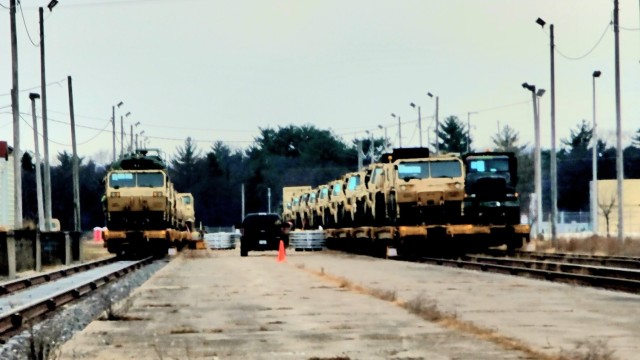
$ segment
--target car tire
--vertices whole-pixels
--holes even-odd
[[[244,249],[241,247],[240,253],[241,257],[247,257],[248,255],[248,250]]]

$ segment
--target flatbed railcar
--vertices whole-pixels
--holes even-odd
[[[329,203],[333,211],[327,216],[317,216],[315,222],[294,222],[294,227],[305,230],[323,228],[327,239],[327,246],[349,251],[382,255],[418,256],[436,252],[459,253],[482,251],[491,247],[504,246],[510,251],[520,248],[529,241],[530,225],[520,223],[520,207],[519,196],[515,189],[517,181],[517,164],[513,153],[499,152],[468,153],[464,156],[449,154],[432,156],[426,148],[402,148],[381,156],[380,160],[359,172],[346,174],[327,184],[315,187],[294,199],[300,209],[297,218],[305,218],[305,214],[312,213],[317,202],[308,202],[308,198],[318,198],[319,193],[329,187]],[[322,210],[318,209],[314,212],[320,215]]]

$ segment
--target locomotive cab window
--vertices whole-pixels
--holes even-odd
[[[142,187],[162,187],[164,184],[164,177],[163,173],[159,172],[153,172],[149,173],[137,173],[137,186]]]
[[[120,188],[133,187],[135,186],[135,181],[133,173],[112,173],[109,179],[109,186],[116,189]]]

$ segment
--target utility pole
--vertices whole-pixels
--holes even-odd
[[[113,159],[113,163],[115,163],[116,159],[116,155],[115,136],[115,106],[112,106],[112,141]]]
[[[614,0],[614,28],[615,50],[615,80],[616,102],[616,119],[617,153],[616,157],[617,179],[618,218],[618,240],[623,243],[624,239],[624,228],[623,205],[624,201],[623,194],[623,185],[624,173],[623,162],[622,139],[621,101],[620,86],[620,67],[619,44],[619,0]]]
[[[435,120],[436,122],[435,131],[436,137],[435,139],[436,155],[439,155],[439,150],[440,152],[439,145],[439,98],[440,97],[436,96],[436,116]]]
[[[592,75],[592,86],[593,94],[592,92],[593,115],[592,140],[592,167],[591,208],[591,216],[593,234],[596,235],[598,231],[598,198],[597,175],[597,151],[598,143],[596,113],[596,90],[595,88],[596,78],[601,75],[601,71],[594,71]]]
[[[41,164],[39,152],[38,127],[37,120],[35,100],[40,98],[40,95],[36,93],[30,93],[29,95],[32,105],[32,117],[33,121],[34,141],[35,156],[36,176],[36,191],[38,214],[38,228],[40,232],[44,231],[45,221],[44,217],[43,200],[42,183]]]
[[[471,131],[470,124],[470,116],[471,114],[475,114],[478,112],[468,112],[467,137],[467,153],[471,152],[470,151],[470,129]]]
[[[19,92],[18,73],[18,52],[17,43],[16,20],[16,0],[10,0],[10,22],[11,38],[12,60],[12,85],[11,94],[13,122],[13,142],[14,150],[13,154],[14,176],[14,210],[15,214],[14,229],[22,229],[22,187],[21,164],[20,131],[20,124],[19,101],[18,96]]]
[[[50,232],[51,230],[52,207],[51,202],[51,190],[50,167],[49,159],[48,138],[47,102],[46,87],[45,62],[45,50],[44,31],[43,8],[39,6],[40,40],[41,70],[42,122],[43,120],[44,166],[44,199],[45,221],[45,231]]]
[[[419,146],[421,147],[423,146],[422,139],[422,134],[421,117],[421,110],[419,105],[418,108],[418,113],[419,117],[418,121],[419,135]]]
[[[70,117],[72,141],[73,161],[72,167],[73,185],[74,222],[74,230],[77,232],[81,231],[81,219],[79,185],[79,161],[77,151],[75,128],[75,121],[73,100],[72,81],[71,76],[68,76],[68,85],[69,99]]]
[[[130,139],[129,152],[132,153],[133,153],[133,123],[130,127]]]
[[[550,161],[551,171],[550,177],[551,185],[551,228],[552,242],[553,246],[557,246],[557,172],[556,149],[556,130],[555,107],[555,74],[554,51],[555,44],[554,43],[554,25],[550,24],[550,49],[551,83],[551,157]]]
[[[122,114],[121,117],[121,137],[120,156],[122,157],[124,154],[124,137],[123,120],[124,116]]]

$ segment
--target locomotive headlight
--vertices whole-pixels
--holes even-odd
[[[111,192],[110,195],[110,197],[114,197],[118,198],[120,197],[120,193],[118,192]]]
[[[163,196],[163,192],[161,191],[154,191],[153,193],[153,197],[161,197]]]

